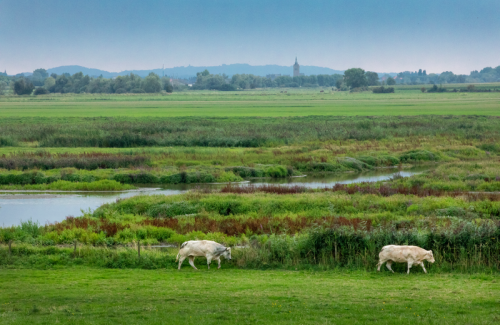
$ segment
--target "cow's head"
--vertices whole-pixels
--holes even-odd
[[[427,261],[432,263],[436,262],[435,261],[432,250],[428,250],[430,251],[427,251],[426,258]]]
[[[222,256],[226,259],[231,260],[231,249],[230,247],[226,247],[224,251],[221,255]]]

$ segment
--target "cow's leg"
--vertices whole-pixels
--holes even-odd
[[[410,272],[410,268],[412,267],[413,263],[413,261],[412,260],[408,260],[408,269],[407,274],[411,273]]]
[[[391,266],[393,262],[394,261],[388,260],[390,261],[387,261],[386,266],[393,274],[394,272],[391,267]]]
[[[218,263],[218,269],[222,268],[221,267],[221,262],[220,257],[217,257],[216,259]]]
[[[377,265],[377,271],[380,271],[380,269],[382,265],[385,261],[381,259],[380,259]]]
[[[212,257],[208,256],[206,257],[207,259],[207,264],[209,270],[210,268],[210,266]]]
[[[189,263],[193,268],[197,270],[197,269],[194,264],[194,256],[190,256],[189,259]]]
[[[184,256],[180,256],[178,267],[178,270],[182,269],[181,268],[181,266],[186,257]]]
[[[420,261],[420,264],[424,272],[424,273],[428,273],[427,272],[425,268],[423,260],[421,263]]]

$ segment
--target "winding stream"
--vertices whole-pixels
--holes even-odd
[[[30,219],[41,224],[50,223],[63,220],[68,216],[82,216],[81,210],[87,211],[95,209],[103,204],[114,202],[119,198],[125,198],[140,195],[160,194],[165,195],[175,195],[197,187],[206,187],[215,188],[225,186],[218,184],[178,184],[166,186],[159,190],[145,189],[141,191],[114,193],[56,194],[43,193],[31,194],[9,193],[0,194],[0,227],[19,225],[21,221]],[[243,185],[247,184],[259,185],[268,184],[299,185],[311,188],[317,188],[330,187],[337,183],[343,183],[372,182],[390,179],[399,171],[395,169],[381,169],[374,171],[359,173],[318,175],[281,179],[253,179]],[[419,167],[399,172],[404,178],[428,170],[428,167]]]

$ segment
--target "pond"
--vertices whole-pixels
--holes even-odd
[[[23,221],[30,220],[41,224],[52,223],[63,220],[68,216],[82,216],[82,210],[86,211],[93,210],[106,203],[114,202],[119,198],[125,198],[140,195],[175,195],[197,187],[214,188],[225,186],[220,184],[179,184],[166,186],[160,189],[145,188],[139,191],[115,193],[74,193],[70,194],[48,193],[27,194],[17,193],[8,193],[0,194],[0,227],[6,227],[19,224]],[[361,173],[335,174],[311,175],[311,176],[282,179],[253,179],[241,186],[250,184],[257,185],[269,184],[294,185],[299,185],[311,188],[317,188],[330,187],[337,183],[344,183],[371,182],[389,179],[399,172],[401,176],[406,177],[426,171],[429,167],[422,167],[400,171],[393,169],[380,169],[373,171]]]

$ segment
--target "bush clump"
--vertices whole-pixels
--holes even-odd
[[[386,88],[383,86],[379,87],[374,87],[372,91],[374,93],[394,93],[394,87],[388,87]]]
[[[410,162],[429,161],[437,161],[438,157],[433,153],[429,151],[425,150],[414,150],[403,153],[399,158],[401,162]]]

